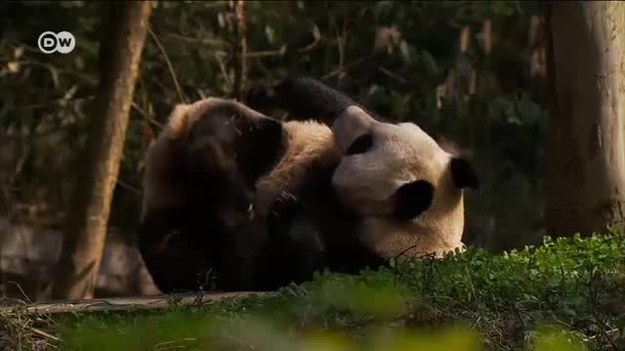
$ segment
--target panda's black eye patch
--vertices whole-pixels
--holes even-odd
[[[373,139],[371,134],[365,134],[355,139],[346,151],[345,154],[350,155],[360,154],[365,152],[369,150],[373,145]]]
[[[434,192],[434,188],[432,184],[423,180],[419,180],[401,186],[395,193],[394,216],[401,221],[408,221],[413,219],[429,208],[432,204]]]

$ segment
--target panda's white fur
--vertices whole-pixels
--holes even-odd
[[[462,239],[464,228],[463,198],[458,198],[456,205],[447,212],[439,212],[425,213],[419,218],[409,223],[402,223],[395,220],[383,217],[367,217],[363,220],[361,235],[362,240],[378,254],[386,258],[407,258],[432,255],[436,257],[442,257],[445,253],[454,252],[460,252],[464,250]]]
[[[333,176],[333,184],[348,206],[355,208],[365,217],[360,238],[383,257],[394,257],[401,254],[408,256],[426,254],[434,254],[439,257],[446,252],[462,250],[463,246],[462,239],[464,228],[464,211],[463,190],[455,186],[452,179],[449,165],[453,155],[442,149],[435,140],[413,123],[394,124],[377,121],[357,106],[350,106],[336,120],[333,127],[339,145],[344,150],[357,138],[366,133],[372,134],[376,144],[369,152],[343,157]],[[403,185],[418,180],[426,180],[436,188],[430,207],[410,222],[399,222],[391,216],[393,195],[397,189]]]

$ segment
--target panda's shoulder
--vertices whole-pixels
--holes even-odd
[[[294,121],[288,121],[283,124],[288,137],[292,142],[313,145],[320,143],[326,143],[333,140],[332,130],[326,125],[312,120],[298,121],[292,120]]]

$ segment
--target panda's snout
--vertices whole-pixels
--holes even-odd
[[[418,180],[403,185],[395,192],[394,199],[393,215],[400,221],[410,221],[428,209],[431,205],[433,201],[434,191],[435,190],[433,186],[430,182],[423,180]]]

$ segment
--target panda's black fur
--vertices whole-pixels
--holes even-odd
[[[167,161],[162,171],[171,173],[163,176],[176,194],[183,198],[181,203],[146,208],[139,232],[139,249],[156,285],[164,292],[179,290],[193,290],[210,285],[208,280],[218,275],[219,285],[229,290],[245,286],[252,275],[248,269],[234,270],[238,266],[246,269],[245,256],[238,253],[237,237],[247,233],[254,239],[254,229],[248,219],[248,204],[254,199],[254,180],[276,161],[282,150],[280,125],[261,121],[253,123],[240,114],[232,103],[218,103],[210,112],[210,118],[204,118],[199,128],[193,128],[183,137],[171,141],[162,136],[155,142],[167,143],[152,163]],[[190,148],[187,142],[198,133],[209,136],[206,144]]]

